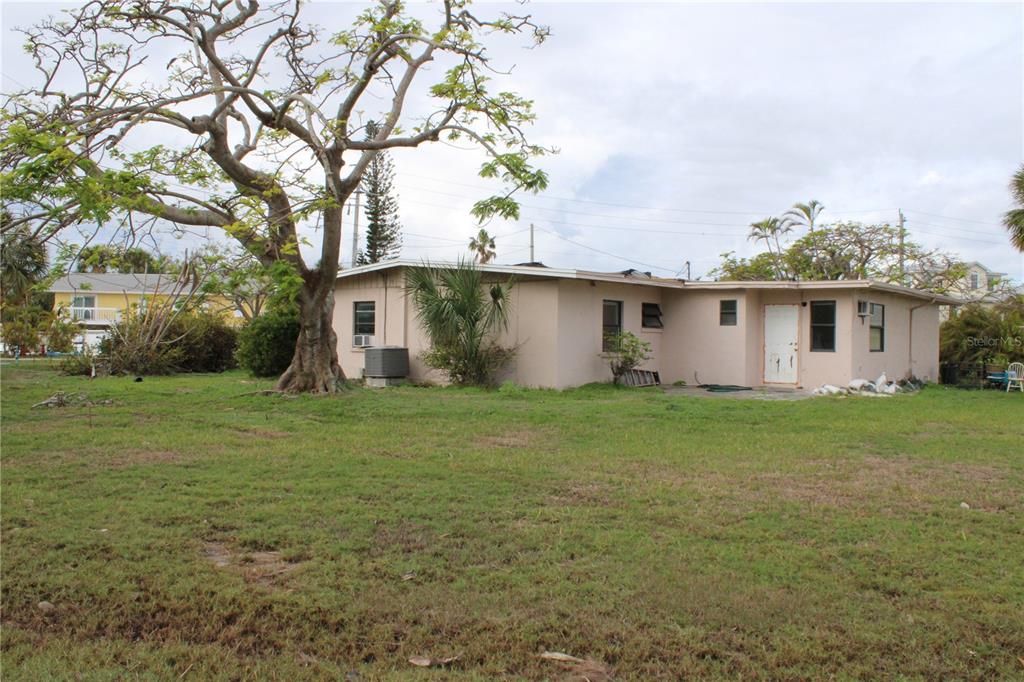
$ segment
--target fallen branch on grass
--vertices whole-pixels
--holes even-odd
[[[47,399],[31,406],[33,409],[42,407],[49,408],[57,408],[75,406],[112,405],[113,401],[109,399],[98,401],[90,401],[86,393],[67,393],[59,391]]]

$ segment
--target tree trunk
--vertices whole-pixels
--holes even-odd
[[[298,393],[335,393],[343,389],[345,377],[337,358],[337,338],[333,326],[334,295],[332,278],[326,284],[306,282],[299,296],[300,331],[291,365],[280,378],[276,386],[277,390]]]

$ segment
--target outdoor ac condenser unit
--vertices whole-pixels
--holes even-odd
[[[398,379],[407,377],[409,372],[409,357],[407,348],[395,346],[378,346],[367,348],[364,354],[364,377],[369,378],[392,379]]]

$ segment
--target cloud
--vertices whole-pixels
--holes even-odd
[[[522,230],[537,225],[537,257],[552,265],[620,269],[644,262],[672,275],[689,259],[698,273],[712,268],[723,250],[752,254],[758,248],[744,237],[749,222],[783,211],[793,203],[816,198],[828,206],[823,218],[895,222],[902,207],[912,238],[1024,279],[1024,258],[1012,251],[999,221],[1011,203],[1006,183],[1024,158],[1024,9],[1018,4],[844,4],[534,3],[526,7],[554,31],[549,43],[528,51],[521,40],[499,37],[488,45],[497,67],[512,69],[509,77],[495,76],[495,83],[534,99],[538,115],[533,138],[562,152],[541,162],[552,178],[549,190],[540,196],[524,196],[521,221],[494,221],[487,227],[498,236],[499,261],[524,261],[529,251]],[[394,154],[408,257],[454,258],[477,228],[467,210],[498,187],[475,176],[484,158],[479,151],[439,144]],[[37,6],[3,5],[5,88],[25,63],[8,28],[40,13]],[[317,1],[308,6],[325,26],[339,26],[355,5]],[[413,3],[413,11],[430,18],[438,6]],[[479,12],[523,7],[485,2]],[[423,75],[438,79],[441,64]],[[422,95],[412,105],[426,106]]]

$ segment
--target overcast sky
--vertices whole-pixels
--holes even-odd
[[[490,49],[496,65],[513,69],[503,85],[534,99],[538,118],[530,137],[561,152],[541,162],[551,175],[550,189],[541,196],[523,196],[520,222],[493,221],[486,227],[497,239],[498,262],[528,261],[528,225],[536,225],[536,259],[553,266],[617,270],[632,267],[675,276],[690,260],[694,277],[709,271],[725,250],[750,255],[759,248],[745,239],[748,224],[813,198],[825,203],[824,220],[895,221],[902,207],[911,237],[1024,280],[1024,257],[1012,250],[999,219],[1010,206],[1008,181],[1024,158],[1024,10],[1021,3],[868,4],[864,3],[659,4],[534,2],[527,6],[554,34],[541,48],[526,51],[521,40],[499,40]],[[394,153],[405,241],[403,257],[454,260],[477,228],[467,209],[496,188],[475,175],[483,158],[477,150],[440,145]],[[19,37],[10,31],[60,7],[50,3],[3,1],[3,90],[30,78]],[[346,21],[360,5],[319,0],[310,9],[324,26]],[[427,17],[436,7],[420,2],[413,10]],[[171,253],[184,246],[169,239],[160,246]]]

